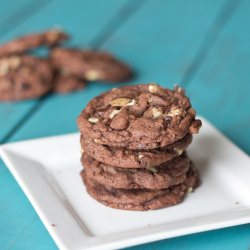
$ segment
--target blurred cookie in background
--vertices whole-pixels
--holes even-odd
[[[0,57],[16,54],[20,54],[25,53],[30,50],[43,46],[52,47],[58,45],[64,41],[69,39],[69,35],[64,32],[64,31],[57,29],[52,29],[50,30],[45,32],[26,35],[19,38],[13,39],[13,40],[2,45],[0,45]]]
[[[132,71],[129,66],[119,60],[109,53],[89,50],[85,50],[74,48],[56,48],[51,51],[50,57],[53,64],[56,68],[64,69],[71,73],[71,74],[89,81],[119,82],[122,82],[128,80],[132,77]]]
[[[24,99],[36,98],[41,96],[47,93],[51,90],[52,86],[53,69],[51,68],[50,64],[47,60],[27,55],[22,55],[18,56],[13,56],[5,57],[0,59],[0,101],[18,101]]]

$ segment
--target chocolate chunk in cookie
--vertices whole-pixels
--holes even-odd
[[[127,168],[128,169],[115,167],[101,163],[95,160],[91,157],[84,153],[82,156],[82,163],[87,176],[91,179],[94,180],[103,185],[118,189],[163,189],[168,188],[171,186],[177,185],[185,181],[187,172],[190,168],[191,162],[188,157],[184,154],[171,160],[154,167],[142,168],[135,169]]]
[[[184,183],[165,189],[158,190],[136,189],[129,190],[121,189],[115,189],[106,187],[91,179],[86,175],[85,171],[82,171],[81,175],[82,175],[87,191],[92,197],[101,203],[107,206],[120,209],[131,210],[137,210],[141,211],[158,209],[170,206],[175,205],[181,202],[190,188],[194,189],[198,185],[199,181],[198,173],[195,168],[191,168]],[[191,184],[194,186],[187,186]]]
[[[177,156],[181,155],[185,149],[189,146],[192,140],[192,134],[188,134],[179,141],[165,147],[161,148],[145,150],[132,150],[125,148],[117,148],[104,145],[96,143],[93,140],[81,137],[81,145],[83,150],[89,155],[98,161],[112,166],[124,168],[140,168],[151,167],[156,166],[164,162],[168,161]]]
[[[94,140],[94,142],[114,147],[122,147],[132,149],[150,149],[164,147],[181,139],[188,133],[198,133],[199,129],[201,125],[201,121],[195,119],[196,114],[183,90],[177,87],[173,90],[165,89],[154,83],[142,84],[114,89],[92,99],[80,115],[77,122],[83,137]]]
[[[53,80],[53,89],[51,89],[55,92],[62,93],[67,93],[83,89],[85,88],[86,84],[83,80],[76,77],[72,75],[61,73],[63,72],[57,72],[55,77]]]
[[[55,67],[66,70],[77,77],[85,79],[89,81],[98,81],[115,82],[126,81],[131,77],[132,73],[131,69],[125,64],[120,61],[110,54],[105,52],[92,51],[88,50],[73,49],[63,48],[54,48],[51,53],[51,58],[53,63]]]
[[[13,56],[5,57],[0,59],[0,101],[15,101],[19,100],[39,97],[47,93],[51,89],[52,85],[51,83],[53,75],[53,72],[50,65],[46,60],[37,58],[36,57],[21,55],[23,56]]]
[[[0,46],[0,57],[16,54],[21,54],[38,47],[42,46],[46,46],[51,47],[56,45],[69,38],[67,34],[60,30],[54,29],[41,33],[40,33],[28,35],[15,39],[7,43]]]

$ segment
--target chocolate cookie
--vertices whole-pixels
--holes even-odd
[[[125,81],[129,79],[132,74],[131,70],[128,66],[112,56],[111,54],[104,52],[93,51],[87,50],[74,49],[64,48],[54,48],[51,53],[51,58],[53,63],[55,67],[67,70],[72,74],[80,78],[83,78],[89,81],[99,81],[116,82]]]
[[[81,174],[86,187],[88,193],[95,199],[101,203],[107,206],[120,209],[131,210],[137,210],[141,211],[158,209],[178,204],[182,201],[185,195],[189,190],[194,188],[198,185],[199,181],[198,172],[192,167],[188,173],[187,180],[183,183],[166,189],[156,190],[136,189],[132,190],[118,189],[108,188],[89,178],[83,170]],[[192,187],[187,185],[192,184]]]
[[[177,185],[185,181],[187,172],[190,168],[191,162],[188,157],[184,154],[160,165],[155,167],[144,168],[136,169],[129,169],[114,167],[99,162],[95,160],[91,157],[84,153],[81,160],[85,170],[86,174],[90,179],[94,180],[103,185],[119,189],[165,189],[171,187],[169,186]]]
[[[114,89],[101,95],[96,97],[89,102],[78,118],[78,126],[84,138],[87,137],[94,140],[97,144],[102,144],[114,147],[125,147],[131,149],[150,149],[164,147],[181,139],[188,133],[193,134],[198,133],[202,121],[194,119],[196,114],[184,92],[179,86],[173,90],[165,89],[154,83],[149,84],[142,84]]]
[[[7,43],[0,46],[0,57],[16,54],[20,54],[32,49],[42,46],[48,46],[50,47],[56,45],[69,38],[69,36],[62,31],[55,29],[54,30],[50,30],[46,32],[29,35],[24,36],[13,40]]]
[[[2,58],[0,60],[0,101],[8,101],[19,100],[38,97],[43,95],[47,93],[51,88],[51,84],[53,73],[49,63],[46,60],[37,58],[36,57],[21,55],[23,56],[13,56]]]
[[[53,91],[56,92],[62,93],[66,93],[83,89],[84,87],[85,89],[86,84],[83,80],[76,77],[72,75],[64,74],[60,72],[58,72],[55,77],[53,81]]]
[[[99,144],[90,139],[84,139],[81,135],[81,145],[84,152],[91,156],[95,159],[108,165],[124,168],[140,168],[151,167],[156,166],[164,162],[168,161],[177,156],[182,154],[184,150],[188,147],[192,140],[192,134],[187,134],[184,138],[172,144],[162,148],[145,150],[132,150],[124,148],[117,148]]]

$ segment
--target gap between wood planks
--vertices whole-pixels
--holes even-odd
[[[198,49],[196,55],[195,55],[193,60],[184,74],[180,83],[181,86],[186,87],[189,85],[191,80],[197,71],[198,71],[202,64],[204,62],[217,38],[218,38],[221,32],[235,12],[242,0],[234,1],[236,0],[233,0],[229,1],[225,1],[214,21],[209,29],[207,33],[204,37],[199,48]]]
[[[134,14],[136,13],[136,11],[148,0],[139,0],[135,1],[132,1],[125,5],[121,7],[107,23],[103,29],[103,31],[98,34],[91,42],[90,40],[91,49],[92,47],[95,51],[96,50],[123,24],[127,20]],[[42,105],[44,101],[51,97],[51,96],[52,95],[48,94],[39,98],[37,101],[16,124],[3,138],[0,142],[0,144],[8,142],[15,133],[29,120]]]
[[[226,24],[232,16],[239,4],[242,0],[237,1],[233,0],[229,1],[226,1],[220,10],[218,14],[207,33],[204,37],[191,64],[185,73],[181,81],[181,86],[186,87],[205,59],[214,43]],[[139,0],[123,6],[120,10],[118,10],[115,14],[105,26],[101,32],[89,43],[93,49],[97,49],[123,24],[134,14],[147,0]],[[15,133],[36,113],[42,105],[44,101],[51,96],[48,94],[38,99],[34,105],[16,124],[5,136],[0,142],[0,144],[8,142]]]

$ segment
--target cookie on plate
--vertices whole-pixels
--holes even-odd
[[[154,190],[170,188],[168,187],[172,186],[177,185],[184,182],[187,176],[187,173],[191,166],[191,162],[189,158],[184,154],[171,160],[154,167],[143,168],[133,169],[129,168],[127,169],[123,168],[115,167],[101,163],[95,160],[91,157],[84,153],[81,160],[85,171],[87,176],[91,179],[105,186],[108,186],[117,189],[150,189]]]
[[[136,189],[127,190],[125,189],[117,189],[109,188],[89,178],[86,174],[84,170],[81,173],[84,182],[88,193],[95,199],[99,202],[107,206],[119,209],[132,210],[136,210],[141,211],[158,209],[178,204],[184,199],[186,193],[191,189],[195,188],[199,184],[199,180],[198,173],[195,168],[191,168],[188,173],[187,178],[184,183],[165,189],[158,190]]]
[[[114,89],[92,99],[80,115],[77,122],[81,133],[83,137],[87,137],[97,143],[114,147],[122,147],[132,149],[151,149],[164,147],[181,139],[188,133],[193,134],[198,133],[201,124],[200,120],[195,119],[196,114],[184,92],[179,86],[173,90],[165,89],[154,83],[149,84],[141,84],[133,86],[128,86]]]
[[[185,149],[189,146],[192,141],[192,135],[188,133],[184,138],[170,145],[166,146],[162,148],[143,150],[132,150],[125,148],[118,148],[100,144],[94,142],[93,140],[81,137],[80,141],[83,151],[98,161],[112,166],[124,168],[140,168],[151,167],[156,166],[162,163],[170,160],[177,156],[181,155]]]
[[[21,54],[38,47],[42,46],[46,46],[51,47],[56,45],[69,38],[67,34],[60,30],[56,29],[54,29],[41,33],[37,33],[20,37],[4,44],[0,45],[0,57],[6,56],[13,55]]]
[[[56,68],[63,69],[67,70],[71,74],[89,81],[98,81],[115,82],[126,81],[131,77],[132,73],[131,69],[124,63],[120,61],[111,54],[104,52],[67,48],[56,48],[51,51],[50,56],[53,64]]]
[[[49,62],[44,59],[40,59],[36,57],[25,55],[18,56],[12,56],[0,58],[0,101],[15,101],[39,97],[45,94],[51,90],[52,84],[53,71],[50,66]]]

